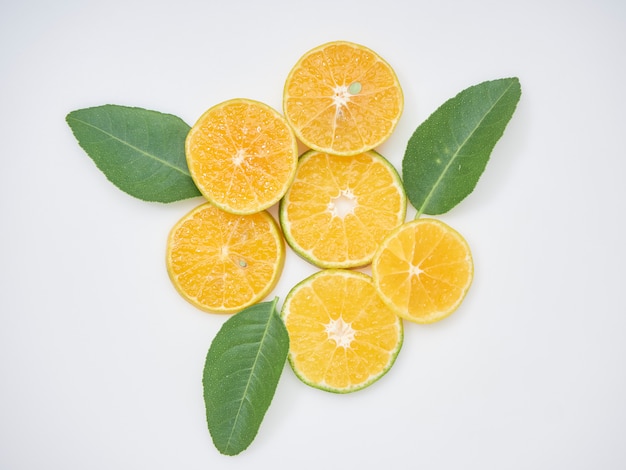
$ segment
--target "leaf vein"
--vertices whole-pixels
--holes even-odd
[[[173,165],[165,159],[154,154],[146,151],[117,136],[111,132],[108,132],[101,128],[92,124],[89,122],[72,117],[71,119],[86,126],[98,131],[108,138],[118,142],[139,153],[158,162],[163,165],[178,171],[186,176],[190,176],[190,173],[184,169],[177,166]]]

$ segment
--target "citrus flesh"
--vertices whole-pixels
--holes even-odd
[[[374,258],[372,265],[372,274],[375,285],[385,303],[395,310],[402,318],[418,323],[433,323],[446,317],[456,310],[464,298],[471,284],[473,277],[473,261],[469,246],[463,237],[455,230],[443,222],[436,219],[421,218],[402,225],[390,233],[382,243]]]
[[[281,314],[290,337],[289,362],[296,375],[305,383],[313,387],[336,393],[346,393],[363,389],[382,377],[392,366],[400,350],[403,340],[402,320],[378,296],[371,277],[361,272],[337,269],[320,270],[297,285],[287,295]]]
[[[217,313],[234,313],[263,299],[274,287],[283,268],[285,255],[284,243],[278,225],[266,210],[250,215],[238,215],[225,212],[210,203],[205,203],[192,210],[178,221],[171,230],[167,241],[166,262],[168,273],[173,284],[179,293],[192,304],[205,311]]]
[[[298,150],[296,137],[283,116],[266,104],[252,100],[239,98],[220,103],[206,111],[190,130],[185,143],[187,162],[192,179],[203,195],[210,201],[225,211],[240,214],[254,213],[268,208],[280,200],[291,183],[295,172],[298,156]]]
[[[338,156],[311,150],[301,156],[293,183],[280,204],[280,222],[287,242],[298,254],[316,266],[324,268],[347,268],[367,265],[371,262],[375,252],[387,233],[404,222],[406,213],[406,198],[400,177],[393,166],[382,156],[373,150],[353,156]]]
[[[338,155],[354,155],[377,147],[391,135],[403,111],[403,94],[395,72],[388,63],[373,51],[361,45],[343,41],[335,41],[314,48],[303,55],[289,73],[284,87],[283,104],[284,114],[300,140],[309,148]]]

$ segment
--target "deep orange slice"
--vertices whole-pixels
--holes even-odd
[[[191,303],[202,310],[217,313],[234,313],[263,299],[274,287],[283,269],[285,255],[283,239],[277,224],[267,210],[249,215],[238,215],[225,212],[210,203],[204,203],[191,211],[177,222],[169,234],[166,252],[166,264],[171,281],[180,294]]]
[[[190,173],[197,187],[208,200],[225,211],[238,214],[251,214],[268,208],[278,202],[287,190],[294,177],[298,156],[297,139],[283,116],[266,104],[248,99],[234,99],[219,104],[206,111],[193,126],[186,139],[186,156]]]
[[[403,95],[397,76],[389,64],[373,51],[361,45],[343,41],[335,41],[315,48],[303,55],[289,73],[284,87],[283,108],[285,116],[300,140],[311,149],[338,155],[354,155],[365,152],[380,145],[391,135],[403,111]]]

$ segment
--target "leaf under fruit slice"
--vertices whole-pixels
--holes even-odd
[[[223,455],[236,455],[245,450],[253,441],[274,395],[280,377],[285,365],[289,347],[289,337],[284,324],[276,311],[277,298],[271,302],[263,302],[244,309],[227,320],[215,337],[208,352],[204,368],[203,383],[207,423],[214,445]]]
[[[67,115],[66,120],[79,144],[111,182],[126,193],[143,200],[168,203],[201,195],[188,172],[185,154],[185,139],[190,129],[189,125],[176,116],[140,108],[115,105],[100,106],[72,111]]]
[[[436,215],[448,212],[472,192],[484,170],[495,145],[502,135],[515,110],[521,95],[521,88],[518,78],[513,77],[484,82],[466,89],[445,103],[417,128],[408,143],[402,163],[402,174],[408,199],[417,210],[417,218],[422,214]]]

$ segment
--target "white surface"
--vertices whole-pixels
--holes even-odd
[[[624,163],[626,8],[621,0],[496,2],[412,1],[289,2],[165,1],[48,2],[32,0],[0,6],[0,194],[2,257],[0,264],[0,469],[128,469],[287,468],[568,469],[623,469],[626,465],[626,320],[624,302]],[[200,381],[205,353],[225,317],[201,313],[181,299],[171,286],[164,268],[164,242],[170,227],[199,200],[166,205],[149,204],[131,198],[111,185],[76,144],[63,118],[70,110],[108,103],[139,106],[179,115],[190,124],[213,103],[238,96],[255,98],[280,109],[283,81],[292,65],[308,49],[335,38],[359,42],[379,52],[395,67],[405,91],[406,109],[396,133],[380,150],[398,167],[411,132],[439,105],[466,87],[490,79],[518,75],[523,91],[521,102],[473,195],[442,218],[464,234],[474,249],[476,280],[462,308],[446,321],[427,327],[406,323],[404,347],[393,369],[376,385],[351,395],[337,396],[304,386],[287,367],[257,439],[245,453],[231,459],[216,452],[206,431]],[[289,252],[285,273],[274,293],[283,299],[291,286],[315,270]]]

